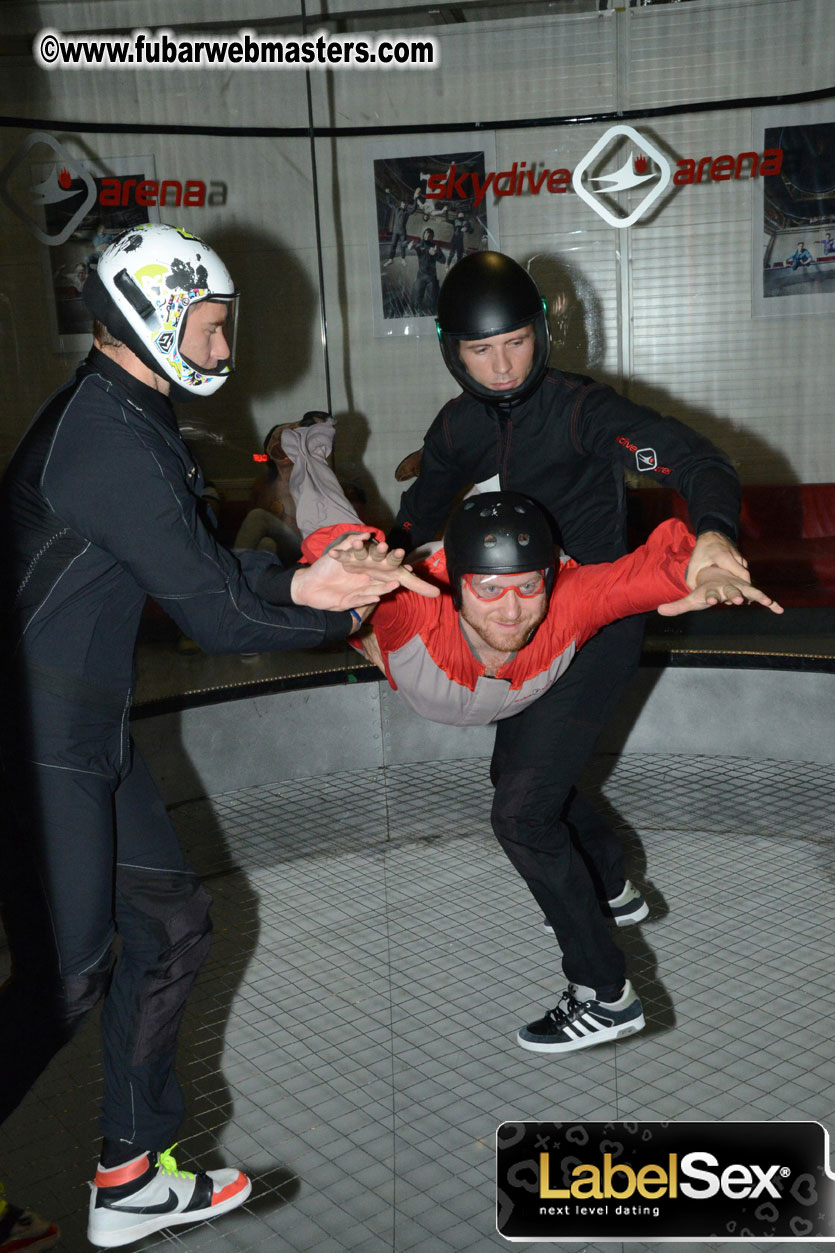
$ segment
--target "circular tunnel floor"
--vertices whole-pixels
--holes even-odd
[[[215,900],[214,948],[188,1008],[180,1067],[190,1111],[179,1151],[205,1162],[239,1161],[257,1177],[247,1208],[210,1225],[164,1233],[133,1247],[201,1250],[434,1253],[508,1247],[495,1231],[494,1136],[503,1120],[817,1120],[835,1129],[833,866],[831,817],[835,803],[835,770],[815,764],[636,754],[596,759],[588,781],[624,832],[634,878],[645,888],[652,911],[647,923],[617,931],[646,1012],[647,1030],[634,1038],[556,1059],[521,1051],[513,1039],[519,1025],[554,1004],[562,988],[556,944],[489,831],[490,790],[485,759],[348,771],[241,790],[176,806],[172,815]],[[83,1249],[87,1187],[97,1148],[95,1117],[101,1078],[93,1023],[57,1060],[7,1125],[6,1188],[63,1225],[66,1249]]]

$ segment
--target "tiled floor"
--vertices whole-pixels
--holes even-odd
[[[556,1059],[520,1051],[513,1038],[519,1023],[554,1003],[561,988],[557,952],[522,884],[488,831],[490,792],[484,760],[343,774],[234,793],[177,808],[173,816],[215,899],[214,950],[189,1006],[180,1064],[191,1111],[179,1151],[204,1163],[244,1163],[256,1180],[247,1208],[209,1225],[166,1233],[133,1247],[223,1253],[463,1252],[509,1247],[495,1232],[493,1138],[500,1122],[516,1119],[816,1119],[835,1131],[835,953],[831,819],[835,798],[835,771],[788,763],[633,756],[622,760],[598,759],[593,777],[623,826],[637,880],[648,887],[650,921],[618,932],[647,1012],[648,1030],[633,1039]],[[96,1149],[95,1106],[100,1083],[93,1023],[55,1062],[2,1132],[7,1188],[60,1222],[69,1253],[84,1251],[85,1184]],[[735,1247],[673,1244],[664,1249]]]

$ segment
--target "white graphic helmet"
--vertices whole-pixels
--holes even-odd
[[[89,274],[82,297],[90,310],[112,334],[140,357],[153,371],[173,384],[176,398],[213,394],[233,371],[238,293],[224,264],[211,247],[185,229],[160,224],[144,223],[128,229],[101,252],[96,269]],[[191,306],[208,301],[227,305],[227,317],[223,329],[231,354],[211,371],[186,358],[181,349]]]

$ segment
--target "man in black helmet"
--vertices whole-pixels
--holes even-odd
[[[455,725],[483,725],[518,713],[550,688],[568,665],[578,648],[606,623],[649,607],[671,616],[721,603],[759,602],[780,613],[782,608],[749,583],[713,566],[703,568],[693,589],[685,579],[696,540],[680,520],[671,520],[655,529],[644,546],[612,563],[583,568],[571,560],[562,561],[558,578],[552,527],[543,509],[527,496],[512,492],[474,492],[451,515],[442,544],[417,564],[442,591],[437,599],[408,595],[403,588],[358,612],[372,623],[352,643],[377,663],[413,710],[432,720]],[[315,561],[343,538],[367,531],[328,463],[336,430],[331,418],[309,428],[297,423],[281,431],[281,449],[291,464],[289,483],[306,560]],[[377,559],[376,540],[384,535],[373,527],[371,544],[336,555],[343,564],[356,567]]]
[[[344,638],[361,624],[355,609],[397,586],[401,576],[383,560],[369,578],[359,580],[330,559],[286,570],[267,554],[233,554],[217,543],[202,503],[202,475],[179,431],[171,399],[210,394],[232,372],[236,292],[222,260],[201,239],[173,227],[148,224],[130,230],[104,250],[84,296],[96,320],[94,347],[75,378],[48,401],[16,449],[0,490],[3,537],[0,672],[4,695],[0,721],[4,822],[0,835],[0,904],[12,958],[12,976],[0,989],[0,1122],[16,1107],[49,1061],[101,998],[104,1075],[101,1157],[91,1193],[88,1235],[94,1244],[115,1248],[174,1224],[214,1218],[246,1201],[251,1183],[238,1169],[191,1173],[179,1170],[169,1150],[183,1117],[183,1098],[174,1070],[178,1030],[189,991],[209,948],[209,897],[186,862],[164,805],[128,732],[135,639],[147,594],[165,606],[182,630],[209,652],[286,649]],[[0,1249],[49,1248],[58,1232],[0,1201]],[[117,930],[122,944],[115,964],[111,945]]]
[[[533,280],[514,260],[499,253],[483,252],[464,258],[448,275],[441,290],[436,321],[444,361],[464,392],[443,407],[425,438],[419,476],[403,496],[390,542],[414,549],[440,531],[457,495],[471,483],[526,493],[547,510],[563,550],[580,564],[612,561],[626,553],[626,519],[623,471],[627,466],[679,491],[687,502],[697,540],[688,567],[687,586],[696,587],[701,572],[715,566],[740,584],[751,582],[735,543],[742,489],[729,460],[709,442],[679,422],[631,402],[595,380],[547,368],[551,339],[543,302]],[[648,913],[640,894],[629,885],[617,835],[576,789],[577,780],[640,658],[643,619],[632,616],[601,631],[584,649],[563,678],[529,708],[498,724],[491,774],[495,787],[492,821],[495,834],[538,901],[564,949],[570,933],[584,952],[583,971],[569,976],[572,985],[557,1009],[519,1033],[522,1046],[539,1051],[563,1051],[595,1043],[603,1037],[583,1016],[588,1002],[621,1010],[629,994],[623,955],[610,936],[604,913],[620,912],[617,922],[638,921]],[[604,883],[597,867],[610,866]]]

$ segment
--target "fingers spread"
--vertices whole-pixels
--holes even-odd
[[[781,605],[759,589],[752,586],[745,586],[744,593],[748,601],[758,603],[770,609],[771,612],[781,614],[785,611]]]
[[[336,546],[329,550],[329,555],[342,566],[347,573],[365,576],[378,592],[385,593],[400,586],[429,598],[440,596],[439,589],[427,583],[414,573],[409,566],[402,564],[405,553],[402,548],[390,550],[385,542],[367,544],[362,543],[354,547]]]
[[[746,582],[738,584],[724,581],[715,583],[703,583],[694,591],[682,599],[659,606],[657,612],[662,616],[677,616],[684,613],[706,609],[719,605],[742,605],[746,603],[754,603],[761,604],[772,612],[779,614],[784,612],[783,607],[762,591]]]

